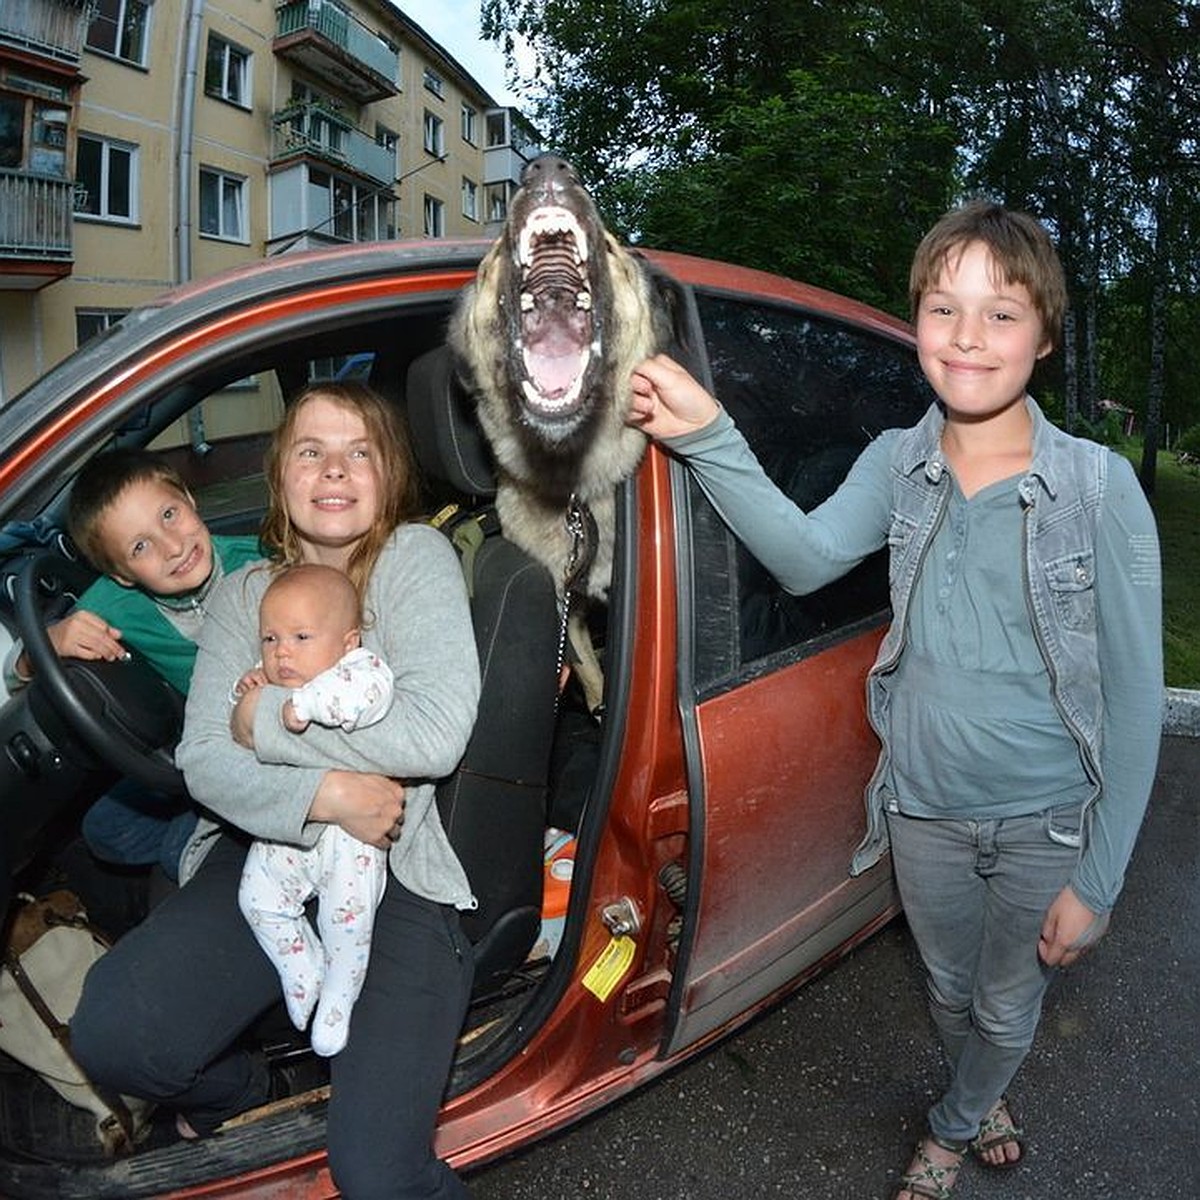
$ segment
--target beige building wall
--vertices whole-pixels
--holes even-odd
[[[392,192],[394,237],[426,237],[427,199],[441,202],[442,237],[487,237],[484,159],[488,111],[495,103],[463,69],[388,0],[350,0],[342,5],[399,51],[399,92],[363,103],[274,51],[279,18],[271,0],[205,0],[197,29],[188,20],[196,6],[191,0],[154,0],[148,6],[150,39],[144,67],[86,48],[80,64],[83,80],[74,122],[79,133],[137,149],[136,215],[127,222],[77,212],[73,224],[73,267],[69,275],[35,291],[0,291],[0,404],[76,348],[78,315],[102,324],[185,279],[196,279],[271,254],[337,242],[330,227],[271,229],[280,223],[280,196],[299,196],[305,189],[271,185],[281,148],[272,117],[290,104],[297,83],[334,102],[342,119],[372,153],[380,126],[399,136],[393,181],[354,177],[361,192]],[[207,405],[202,434],[210,440],[269,425],[276,419],[281,400],[266,383]],[[240,237],[215,237],[199,232],[199,179],[202,168],[244,181],[245,227]],[[245,103],[234,103],[205,94],[205,61],[211,34],[250,56]],[[442,155],[426,150],[426,114],[441,120]],[[473,141],[463,140],[463,104],[474,112]],[[474,214],[464,214],[464,179],[473,186]],[[310,171],[330,169],[319,157],[307,159]],[[194,428],[175,432],[180,440],[198,435]],[[187,99],[192,101],[189,137]]]

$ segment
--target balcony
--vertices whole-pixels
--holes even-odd
[[[86,35],[95,7],[93,0],[4,0],[0,5],[0,46],[9,46],[55,62],[78,67],[81,61]]]
[[[382,146],[353,126],[341,115],[323,106],[310,102],[291,106],[274,115],[273,122],[272,166],[299,156],[305,156],[353,173],[375,182],[390,183],[395,179],[396,162],[394,151]]]
[[[0,169],[0,290],[35,290],[71,273],[73,261],[73,219],[75,188],[73,181],[32,175],[24,172]]]
[[[379,100],[399,93],[399,54],[353,16],[335,5],[318,0],[300,0],[277,8],[277,31],[273,44],[274,53],[297,64],[361,104]]]
[[[488,111],[486,118],[486,143],[484,153],[484,185],[506,182],[519,186],[525,166],[542,152],[535,132],[514,108],[496,108]]]

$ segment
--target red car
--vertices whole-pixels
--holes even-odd
[[[476,890],[485,897],[486,927],[474,930],[482,966],[439,1127],[438,1151],[459,1169],[471,1168],[574,1121],[700,1051],[848,951],[898,911],[888,862],[852,879],[847,864],[865,828],[862,792],[878,750],[865,718],[864,679],[889,616],[885,560],[879,557],[809,598],[788,597],[738,545],[680,466],[654,447],[619,493],[616,569],[608,606],[592,620],[608,680],[604,720],[596,722],[567,694],[555,705],[551,677],[557,618],[547,575],[490,669],[479,726],[497,760],[475,774],[499,781],[483,801],[485,826],[456,832]],[[262,509],[261,447],[285,397],[316,376],[361,376],[406,408],[418,435],[430,397],[470,422],[439,349],[456,292],[472,277],[485,245],[434,241],[287,255],[176,291],[133,313],[0,410],[0,651],[23,631],[27,645],[92,577],[61,530],[72,474],[87,457],[114,443],[161,446],[189,480],[212,529],[253,532]],[[887,427],[911,424],[930,403],[905,324],[869,308],[776,276],[698,259],[646,252],[683,291],[691,364],[731,411],[772,476],[805,507],[830,493],[868,439]],[[115,935],[143,911],[156,881],[100,868],[80,848],[78,818],[119,772],[171,781],[179,709],[147,666],[51,663],[0,709],[0,901],[64,878]],[[181,1143],[157,1124],[133,1155],[106,1161],[92,1149],[89,1124],[19,1064],[0,1055],[0,1196],[325,1198],[336,1194],[325,1164],[323,1067],[282,1021],[256,1031],[273,1061],[282,1097],[203,1142]],[[422,449],[430,508],[487,506],[487,489],[463,487],[431,438]]]

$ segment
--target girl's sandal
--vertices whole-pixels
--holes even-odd
[[[905,1194],[925,1200],[949,1200],[968,1146],[966,1142],[956,1142],[941,1138],[933,1134],[927,1134],[925,1139],[918,1143],[909,1169],[901,1176],[893,1198]],[[957,1156],[953,1162],[939,1166],[932,1161],[926,1150],[926,1141],[932,1142],[942,1149]]]
[[[1008,1170],[1017,1167],[1024,1157],[1025,1147],[1022,1140],[1023,1132],[1016,1124],[1006,1097],[1002,1096],[982,1122],[978,1134],[969,1143],[971,1152],[982,1166],[991,1170]],[[1020,1153],[1016,1159],[995,1162],[985,1157],[985,1153],[1008,1146],[1016,1145]]]

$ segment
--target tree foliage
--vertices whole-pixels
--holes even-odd
[[[575,160],[614,229],[627,239],[767,267],[905,313],[908,261],[919,237],[941,211],[974,194],[1036,213],[1055,233],[1071,285],[1072,309],[1058,375],[1046,381],[1069,423],[1076,413],[1094,422],[1101,398],[1119,399],[1139,411],[1152,444],[1165,424],[1178,429],[1200,420],[1200,382],[1182,364],[1200,284],[1200,0],[768,0],[482,0],[485,33],[511,49],[518,37],[533,49],[536,67],[525,92],[550,145]]]

